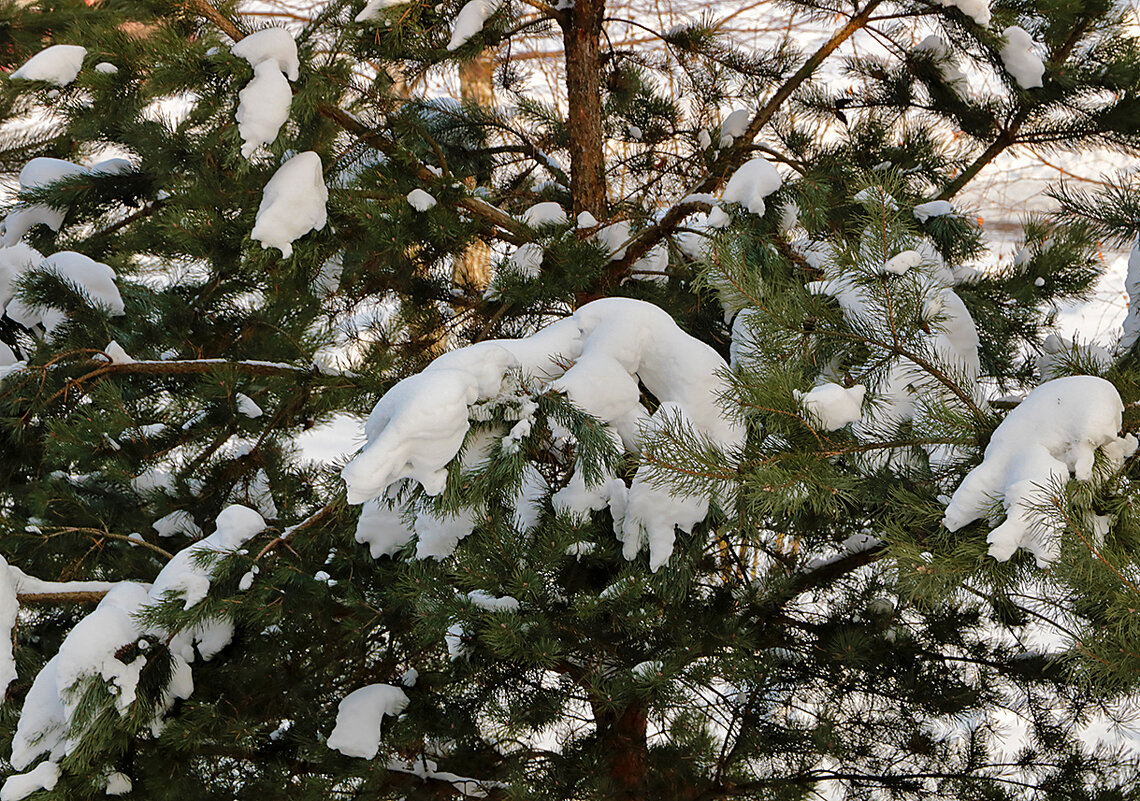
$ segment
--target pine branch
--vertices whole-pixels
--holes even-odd
[[[776,92],[751,120],[744,134],[718,155],[709,169],[708,175],[687,192],[684,196],[709,194],[718,190],[729,175],[745,161],[752,149],[752,141],[798,88],[811,77],[823,62],[844,42],[868,24],[872,13],[883,0],[870,0],[867,4],[805,61],[801,67],[778,88]],[[616,286],[626,275],[631,265],[648,252],[656,244],[675,230],[684,218],[700,207],[697,202],[682,202],[668,209],[658,222],[637,234],[626,243],[624,257],[610,264],[603,279],[605,286]]]

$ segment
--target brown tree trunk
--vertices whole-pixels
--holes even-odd
[[[599,735],[608,750],[608,767],[615,791],[615,801],[643,801],[647,768],[647,716],[644,709],[634,703],[617,714],[595,714]]]
[[[493,103],[494,52],[488,48],[477,57],[460,65],[459,72],[461,98],[463,102],[489,106]],[[476,240],[470,244],[464,252],[456,257],[453,269],[453,279],[458,286],[479,292],[487,288],[491,279],[491,249],[486,241]],[[474,189],[474,179],[468,179],[468,185]]]
[[[571,165],[570,185],[574,216],[587,210],[599,220],[606,220],[606,194],[601,78],[601,36],[606,0],[575,0],[573,6],[565,12],[562,20],[567,86],[569,142]]]

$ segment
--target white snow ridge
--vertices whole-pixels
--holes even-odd
[[[499,396],[509,376],[515,373],[565,395],[574,405],[605,422],[616,443],[631,451],[640,450],[649,434],[668,424],[683,424],[729,450],[741,443],[744,429],[725,415],[717,400],[724,389],[725,362],[710,347],[684,333],[667,313],[652,304],[632,299],[608,298],[583,305],[573,315],[523,339],[482,342],[441,356],[420,373],[398,383],[377,403],[366,425],[367,445],[342,472],[352,504],[381,497],[390,485],[405,478],[419,482],[430,496],[443,492],[449,464],[459,452],[469,429],[471,406]],[[645,467],[638,470],[629,489],[619,480],[604,480],[596,487],[587,487],[576,469],[569,486],[558,493],[569,512],[610,507],[626,558],[632,559],[647,544],[653,571],[669,560],[677,527],[688,532],[709,513],[708,496],[683,495],[652,482]],[[465,514],[452,521],[431,520],[421,513],[414,526],[421,539],[420,556],[446,557],[474,525]],[[407,536],[402,532],[389,541],[373,533],[372,525],[386,514],[375,505],[363,515],[357,536],[379,553],[388,553]],[[640,382],[661,404],[652,415],[640,404]]]

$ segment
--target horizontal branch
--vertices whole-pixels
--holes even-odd
[[[17,593],[17,600],[22,605],[43,605],[89,603],[98,603],[108,593],[104,591],[90,591],[88,592],[58,592],[36,593]]]

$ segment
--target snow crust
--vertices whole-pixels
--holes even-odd
[[[13,80],[33,80],[49,82],[61,87],[72,83],[78,75],[87,52],[85,48],[75,45],[52,45],[34,55],[9,77]]]
[[[378,754],[383,716],[395,717],[405,709],[410,700],[402,688],[384,684],[372,684],[354,691],[339,702],[336,723],[327,741],[328,747],[351,757],[373,759]]]
[[[1034,50],[1034,42],[1030,34],[1019,26],[1010,26],[1003,31],[1006,42],[999,54],[1005,68],[1023,89],[1042,87],[1045,68],[1043,61]]]
[[[486,21],[501,7],[503,0],[469,0],[460,11],[456,18],[447,50],[453,51],[461,47],[473,36],[481,31]]]
[[[284,258],[289,258],[293,251],[292,242],[313,230],[322,230],[327,222],[326,204],[329,194],[322,175],[322,165],[319,155],[310,150],[293,156],[276,171],[263,190],[263,196],[250,238],[261,243],[263,248],[275,247],[280,250]]]
[[[1092,478],[1096,452],[1101,452],[1114,470],[1137,449],[1137,439],[1130,434],[1120,438],[1123,404],[1113,384],[1094,376],[1074,376],[1047,381],[1035,389],[1005,417],[993,434],[981,464],[974,468],[957,488],[947,506],[943,522],[949,530],[956,531],[978,519],[991,514],[996,501],[1004,508],[1006,520],[989,532],[990,555],[999,560],[1008,560],[1018,548],[1025,548],[1035,555],[1038,565],[1046,566],[1059,556],[1060,526],[1033,510],[1033,506],[1047,499],[1047,493],[1068,483],[1071,475],[1082,482]]]
[[[570,316],[524,339],[484,342],[443,355],[419,374],[400,381],[377,404],[365,425],[366,446],[342,471],[351,504],[379,498],[389,487],[405,478],[420,483],[428,495],[439,495],[446,481],[448,465],[458,453],[469,430],[473,406],[499,396],[509,375],[521,375],[523,384],[564,393],[573,404],[611,426],[614,438],[628,450],[638,451],[652,431],[668,425],[686,425],[728,450],[742,442],[744,430],[721,409],[717,399],[725,387],[721,372],[727,367],[715,350],[682,332],[668,314],[652,304],[631,299],[607,298],[584,305]],[[589,508],[611,507],[627,559],[631,559],[647,544],[652,568],[657,570],[671,555],[676,526],[687,531],[707,515],[709,498],[680,495],[654,484],[643,466],[627,492],[610,482],[589,490]],[[430,556],[443,557],[474,523],[461,518],[442,521],[416,518],[415,532],[422,538],[428,532]],[[639,382],[660,401],[660,408],[651,416],[641,404]]]
[[[722,201],[739,203],[752,213],[760,216],[765,213],[765,198],[780,188],[783,179],[773,165],[762,157],[756,157],[744,163],[729,179],[722,196]]]

